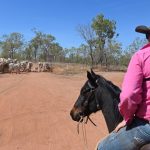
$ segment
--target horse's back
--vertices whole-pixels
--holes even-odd
[[[147,144],[143,146],[140,150],[150,150],[150,144]]]

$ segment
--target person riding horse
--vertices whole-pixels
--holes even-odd
[[[100,150],[113,150],[111,149],[120,150],[131,150],[135,150],[139,149],[139,147],[147,143],[150,143],[150,65],[149,67],[150,61],[150,28],[147,27],[142,25],[143,26],[137,26],[135,30],[136,32],[143,33],[146,35],[146,39],[148,40],[148,44],[147,44],[133,55],[131,59],[123,82],[122,89],[120,96],[119,110],[123,117],[123,122],[119,123],[115,130],[107,137],[102,141],[99,144],[97,149]]]

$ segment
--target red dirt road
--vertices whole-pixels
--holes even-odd
[[[82,125],[80,125],[80,135],[77,134],[77,123],[73,121],[70,116],[70,111],[79,94],[80,89],[86,79],[86,74],[82,74],[73,76],[69,76],[57,75],[49,73],[30,73],[28,74],[22,74],[18,75],[14,74],[13,75],[5,74],[0,74],[0,150],[84,150],[85,148],[84,142],[82,134]],[[93,126],[90,122],[86,125],[86,129],[88,146],[88,150],[93,150],[98,140],[102,138],[107,134],[107,129],[103,117],[99,111],[91,117],[98,127]],[[121,85],[122,80],[124,73],[101,73],[108,79],[109,79],[119,86]]]

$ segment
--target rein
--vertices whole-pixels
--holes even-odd
[[[82,123],[82,134],[85,147],[84,146],[85,150],[88,150],[88,146],[87,141],[86,131],[84,118],[85,117],[81,117],[81,118],[77,126],[77,131],[79,135],[79,124]],[[84,122],[84,123],[83,124],[83,122]]]

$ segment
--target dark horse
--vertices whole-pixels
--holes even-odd
[[[91,74],[90,72],[87,72],[87,76],[88,80],[85,83],[81,89],[80,94],[71,111],[70,114],[73,120],[78,122],[83,120],[82,119],[82,118],[91,116],[89,115],[93,113],[94,113],[100,110],[101,110],[104,116],[108,129],[109,132],[113,131],[115,128],[123,119],[118,109],[118,105],[120,100],[119,98],[121,90],[120,89],[120,88],[115,85],[110,81],[106,80],[105,78],[101,76],[96,74],[91,70]],[[143,150],[150,150],[150,144],[146,144],[143,148],[140,149]]]

